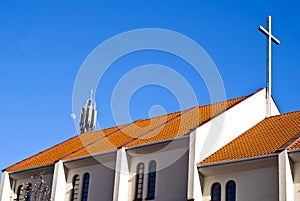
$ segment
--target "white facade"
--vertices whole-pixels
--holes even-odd
[[[195,159],[198,163],[203,160],[211,154],[215,152],[246,131],[261,121],[266,117],[265,90],[261,90],[240,103],[229,109],[225,112],[219,115],[208,122],[201,126],[196,129],[197,135],[195,147],[196,147]],[[273,100],[272,103],[272,111],[271,116],[280,114],[278,109]]]
[[[112,153],[107,153],[99,155],[94,158],[93,157],[83,158],[76,160],[65,162],[65,166],[67,170],[66,177],[66,186],[65,191],[64,198],[61,197],[54,200],[62,200],[69,201],[72,188],[73,188],[72,183],[73,179],[75,175],[79,175],[80,180],[79,181],[79,193],[78,198],[82,197],[83,181],[83,177],[85,173],[90,174],[89,187],[88,192],[88,196],[89,200],[113,200],[114,185],[115,171],[116,152],[110,152]]]
[[[186,200],[188,167],[188,152],[189,138],[185,137],[178,140],[152,145],[139,147],[135,148],[130,148],[127,152],[129,158],[130,164],[130,168],[129,189],[129,193],[128,200],[134,200],[135,188],[135,178],[136,168],[139,163],[145,163],[145,172],[143,193],[143,197],[146,198],[147,196],[147,189],[149,168],[148,167],[151,161],[155,161],[157,165],[156,181],[156,185],[155,200],[160,201],[175,201]]]
[[[300,201],[300,150],[294,150],[290,151],[284,150],[282,152],[248,159],[242,159],[230,162],[218,163],[211,165],[200,165],[199,172],[202,184],[204,186],[202,195],[203,201],[207,201],[211,200],[211,192],[213,184],[217,182],[221,184],[221,201],[225,201],[226,193],[226,183],[231,180],[235,181],[236,185],[236,200],[251,201],[251,200],[278,201]]]
[[[278,192],[279,188],[278,181],[278,173],[277,156],[270,156],[269,158],[265,158],[257,159],[246,161],[242,161],[235,163],[220,164],[215,166],[205,167],[200,167],[199,172],[203,179],[202,180],[204,188],[203,191],[203,201],[207,201],[211,200],[211,188],[214,183],[221,183],[221,201],[225,201],[226,193],[226,186],[227,182],[233,180],[236,184],[236,200],[250,201],[255,200],[274,201],[279,200],[279,196]]]

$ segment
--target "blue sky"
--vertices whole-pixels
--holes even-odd
[[[77,74],[82,64],[90,53],[101,43],[118,34],[135,29],[150,28],[159,28],[171,30],[185,35],[195,41],[204,48],[213,60],[223,80],[227,99],[233,98],[249,94],[265,86],[265,74],[266,46],[265,37],[257,29],[258,25],[266,26],[266,15],[272,15],[273,33],[282,43],[278,46],[273,45],[273,96],[282,113],[300,110],[299,99],[300,100],[298,78],[300,73],[299,48],[300,24],[299,3],[295,1],[213,1],[203,0],[195,1],[159,0],[117,1],[16,1],[0,0],[0,64],[1,118],[0,125],[1,129],[0,164],[1,169],[76,135],[74,124],[70,116],[72,112],[72,93]],[[96,92],[98,117],[102,127],[109,127],[115,125],[110,106],[112,92],[117,81],[129,71],[139,66],[153,63],[167,66],[175,70],[187,80],[194,89],[199,104],[210,104],[210,98],[205,84],[185,62],[173,55],[155,51],[143,51],[131,54],[115,62],[106,74]],[[128,108],[132,120],[149,117],[149,109],[154,105],[160,105],[167,113],[188,108],[181,108],[172,91],[156,86],[148,86],[140,89],[133,95]]]

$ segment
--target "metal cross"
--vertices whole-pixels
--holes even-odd
[[[280,43],[280,41],[272,35],[271,30],[271,16],[267,16],[267,22],[268,30],[265,29],[261,26],[258,27],[259,30],[266,36],[267,36],[267,64],[266,68],[267,70],[266,77],[267,75],[266,92],[266,111],[266,115],[268,118],[271,114],[271,74],[271,47],[272,41],[277,45],[281,44]]]

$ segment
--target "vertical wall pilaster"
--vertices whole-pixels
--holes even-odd
[[[195,148],[198,146],[197,143],[197,139],[196,130],[195,130],[190,133],[189,146],[189,154],[188,173],[188,180],[187,200],[193,200],[198,201],[202,200],[202,193],[197,166],[197,161],[196,153],[200,152]]]
[[[123,201],[127,199],[128,198],[129,184],[128,179],[129,181],[129,170],[127,157],[125,148],[121,148],[117,153],[116,164],[115,174],[114,191],[113,201]]]
[[[11,200],[11,182],[9,177],[9,173],[5,171],[2,174],[1,184],[0,189],[0,201],[7,201]]]
[[[294,186],[293,182],[292,169],[290,163],[290,162],[287,151],[285,150],[279,154],[278,157],[279,184],[279,201],[294,201]]]
[[[66,175],[63,162],[62,161],[58,161],[55,165],[53,177],[52,187],[51,196],[51,201],[59,201],[64,200],[66,192]]]

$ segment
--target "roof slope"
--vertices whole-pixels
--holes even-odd
[[[247,158],[262,155],[274,153],[286,149],[290,149],[300,147],[300,111],[298,111],[270,117],[260,122],[256,125],[247,131],[201,162],[200,161],[199,165],[229,161],[237,159]]]
[[[5,169],[7,171],[14,171],[36,167],[52,164],[59,160],[64,160],[76,158],[108,151],[115,150],[121,147],[127,147],[150,143],[174,138],[188,134],[190,130],[195,128],[208,121],[212,118],[216,116],[244,100],[254,94],[218,103],[202,106],[196,106],[190,109],[144,120],[140,120],[127,124],[93,132],[87,132],[76,136],[24,160],[17,163]]]

